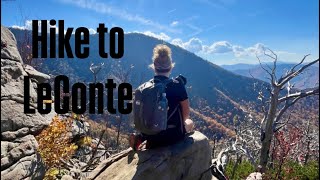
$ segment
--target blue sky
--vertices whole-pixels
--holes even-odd
[[[319,57],[319,0],[304,1],[300,0],[195,0],[184,1],[180,0],[175,1],[155,0],[111,0],[107,1],[99,0],[9,0],[2,2],[1,25],[19,28],[30,28],[30,20],[35,19],[65,19],[65,27],[77,27],[84,26],[91,29],[94,34],[99,23],[105,23],[108,28],[116,26],[122,27],[126,33],[137,32],[156,37],[177,45],[219,65],[223,64],[246,63],[257,63],[256,55],[262,56],[263,49],[267,47],[277,53],[280,61],[297,62],[306,54],[311,54],[308,60],[312,60]]]

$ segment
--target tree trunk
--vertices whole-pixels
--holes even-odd
[[[305,166],[307,163],[309,158],[310,146],[310,141],[312,140],[309,139],[310,125],[310,119],[308,119],[307,126],[306,138],[307,140],[307,148],[305,157],[304,164]]]
[[[278,89],[275,89],[271,95],[271,101],[269,107],[268,114],[266,120],[265,127],[262,127],[264,131],[261,138],[262,144],[260,156],[260,162],[259,164],[261,167],[262,172],[264,172],[266,168],[268,161],[270,148],[271,142],[273,135],[273,124],[276,117],[278,101],[279,91]]]
[[[273,147],[270,155],[271,157],[269,168],[272,168],[273,170],[274,166],[274,154],[276,143],[275,137],[273,140]]]
[[[116,145],[117,143],[117,148],[119,151],[119,145],[120,131],[122,119],[122,114],[120,114],[118,126],[117,139]]]
[[[212,157],[215,157],[215,153],[216,143],[216,138],[214,136],[213,142],[212,155]]]
[[[231,179],[234,179],[235,172],[239,164],[240,160],[242,157],[238,155],[238,152],[236,155],[236,159],[232,172]]]

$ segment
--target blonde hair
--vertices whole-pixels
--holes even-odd
[[[153,63],[149,66],[157,73],[165,73],[170,72],[170,71],[174,66],[174,62],[173,64],[171,54],[171,50],[167,45],[161,44],[157,44],[153,50],[153,58],[152,56]]]

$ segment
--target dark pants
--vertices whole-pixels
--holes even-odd
[[[155,135],[148,135],[142,134],[143,136],[143,140],[147,140],[147,145],[146,145],[148,149],[164,146],[166,146],[174,144],[179,141],[183,139],[185,135],[185,132],[181,132],[181,129],[179,128],[170,128],[168,129],[159,133]]]

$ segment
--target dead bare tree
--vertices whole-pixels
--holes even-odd
[[[274,133],[280,130],[289,123],[290,117],[286,119],[282,118],[286,111],[300,99],[313,95],[319,95],[319,85],[311,89],[293,90],[294,84],[290,84],[290,80],[296,77],[309,67],[319,61],[319,58],[311,62],[303,63],[308,56],[307,54],[299,63],[295,65],[278,79],[276,76],[277,61],[278,59],[276,54],[272,50],[268,49],[271,54],[269,54],[264,51],[264,55],[273,59],[273,68],[267,65],[263,66],[259,57],[257,56],[262,69],[269,75],[270,84],[267,88],[269,95],[264,95],[262,88],[260,88],[258,98],[262,104],[263,119],[260,125],[258,124],[248,111],[245,120],[235,127],[236,133],[236,138],[235,142],[229,141],[230,145],[219,153],[218,157],[212,161],[219,167],[221,171],[219,174],[223,173],[224,168],[228,160],[232,155],[236,155],[236,162],[243,156],[248,158],[249,162],[256,167],[258,171],[264,172],[268,161],[271,144]],[[307,128],[306,134],[310,134],[306,138],[314,137]],[[256,164],[256,157],[259,157],[260,153],[260,160],[259,164]],[[286,87],[287,93],[284,95],[283,91]],[[236,163],[233,169],[234,173],[236,169]],[[315,150],[317,147],[312,146]],[[307,155],[305,159],[309,159]],[[260,135],[260,141],[258,140]],[[308,123],[307,127],[309,127]]]
[[[304,148],[298,148],[300,152],[299,151],[300,155],[301,156],[297,155],[299,163],[302,164],[306,165],[308,162],[312,157],[313,156],[315,156],[316,159],[319,159],[319,131],[318,126],[316,131],[316,129],[313,125],[311,121],[313,119],[308,119],[308,120],[305,124],[304,122],[303,128],[301,128],[303,132],[303,136],[299,145]]]
[[[97,143],[95,148],[93,148],[91,152],[91,156],[85,167],[82,167],[83,170],[86,171],[92,167],[93,165],[94,164],[98,162],[100,158],[95,156],[98,150],[100,144],[102,140],[107,128],[107,123],[106,126],[99,136],[98,143]],[[104,65],[104,63],[99,63],[101,64],[96,65],[93,63],[90,64],[89,70],[92,72],[94,80],[94,83],[97,83],[97,76],[100,71]],[[98,95],[95,95],[95,98],[98,98]],[[88,106],[89,102],[85,105]]]
[[[122,84],[120,83],[128,82],[131,73],[133,68],[134,68],[134,65],[131,64],[129,67],[124,67],[121,65],[121,61],[119,62],[118,62],[113,65],[112,66],[112,70],[109,76],[111,76],[108,78],[111,78],[115,80],[117,84]],[[121,114],[115,117],[118,121],[117,134],[117,147],[119,151],[119,141],[121,129],[121,124],[123,120],[124,116],[125,115]]]
[[[227,143],[226,147],[220,151],[216,158],[212,160],[212,164],[211,171],[214,176],[220,179],[228,179],[224,175],[224,171],[226,166],[230,159],[235,158],[235,163],[232,169],[232,173],[230,178],[233,179],[238,166],[241,160],[245,158],[254,166],[256,166],[256,158],[258,154],[261,147],[259,140],[259,132],[260,128],[259,123],[258,124],[249,112],[242,121],[238,122],[234,122],[235,128],[236,135],[235,139],[230,139]],[[234,121],[238,121],[237,118],[234,118]]]
[[[99,65],[94,65],[94,63],[91,63],[90,68],[89,68],[92,73],[93,73],[94,79],[94,83],[96,83],[97,77],[97,75],[100,71],[104,65],[104,63],[100,63]]]
[[[302,60],[297,64],[295,65],[278,79],[276,76],[277,61],[278,59],[277,55],[271,50],[267,49],[270,53],[266,53],[266,49],[263,54],[273,60],[273,67],[268,66],[263,66],[259,57],[257,56],[262,69],[268,74],[268,78],[270,81],[269,98],[266,102],[264,112],[264,116],[261,125],[261,144],[260,159],[259,166],[261,167],[261,171],[264,172],[268,161],[271,142],[274,132],[280,129],[286,125],[289,121],[283,121],[282,117],[286,111],[300,99],[308,96],[315,95],[319,95],[319,86],[315,87],[310,90],[296,90],[292,94],[294,84],[290,84],[290,80],[296,77],[309,67],[315,63],[319,62],[319,58],[310,62],[304,64],[305,59],[310,55],[304,56]],[[287,88],[287,94],[283,95],[281,92],[283,89]]]

